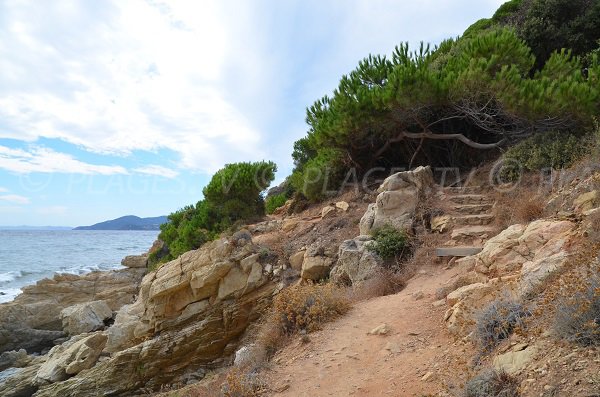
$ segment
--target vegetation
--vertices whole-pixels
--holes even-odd
[[[265,201],[265,209],[267,214],[271,214],[278,208],[284,205],[288,198],[285,193],[282,193],[267,197]]]
[[[376,230],[373,233],[374,242],[368,245],[368,249],[376,253],[384,260],[403,257],[408,251],[410,247],[408,236],[406,232],[398,230],[388,225]]]
[[[221,389],[222,395],[225,397],[258,397],[265,391],[266,386],[258,377],[256,373],[247,371],[243,371],[236,368],[233,368],[229,370],[224,383]]]
[[[518,328],[523,329],[525,326],[525,319],[531,316],[531,312],[525,308],[522,304],[508,299],[496,299],[480,312],[476,319],[476,327],[474,333],[474,337],[484,353],[490,352],[503,340],[509,337]]]
[[[519,390],[519,382],[517,378],[511,376],[504,372],[500,372],[492,369],[488,369],[481,372],[476,376],[468,381],[465,387],[464,397],[517,397],[520,395]]]
[[[170,260],[189,250],[196,249],[206,242],[216,238],[219,234],[239,221],[245,221],[263,215],[265,210],[264,201],[261,194],[273,180],[276,166],[273,162],[250,162],[229,164],[215,174],[207,186],[203,189],[204,199],[199,201],[196,205],[189,205],[173,213],[168,216],[169,222],[162,225],[159,237],[168,246],[168,254],[159,259],[163,261]],[[151,262],[155,262],[159,258],[150,258]]]

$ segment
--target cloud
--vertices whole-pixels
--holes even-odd
[[[89,175],[96,174],[102,175],[127,174],[127,170],[122,166],[99,165],[91,164],[80,161],[68,154],[57,152],[51,149],[40,146],[34,146],[29,150],[15,149],[0,145],[0,168],[9,171],[21,174],[26,174],[34,172],[49,173],[62,173],[85,174]]]
[[[8,190],[8,189],[1,187],[0,188],[0,193],[5,192],[9,191]]]
[[[58,206],[53,206],[41,207],[36,210],[37,213],[43,215],[63,215],[67,214],[68,210],[68,207],[64,206],[56,205]]]
[[[4,201],[13,203],[18,204],[27,204],[30,202],[29,198],[22,196],[14,194],[6,194],[4,195],[0,195],[0,201]]]
[[[159,176],[167,178],[175,178],[180,174],[176,171],[159,165],[149,165],[133,169],[133,171],[142,174],[148,175]]]

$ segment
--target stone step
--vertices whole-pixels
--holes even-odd
[[[493,202],[488,196],[480,194],[463,194],[461,195],[456,195],[448,196],[449,200],[457,204],[471,205],[480,204],[493,204]]]
[[[495,232],[497,228],[490,226],[462,226],[464,227],[455,228],[452,232],[451,236],[452,240],[456,240],[478,238],[488,238],[492,236]]]
[[[493,209],[493,204],[464,204],[462,205],[456,205],[452,207],[452,211],[459,214],[466,214],[470,215],[481,214],[489,212]]]
[[[480,186],[451,186],[449,187],[445,187],[444,186],[443,191],[449,194],[476,194],[481,192],[483,188]]]
[[[464,257],[473,255],[477,254],[482,251],[483,247],[479,246],[457,246],[453,247],[444,247],[436,248],[436,256],[441,257],[451,257],[449,256],[458,257]]]
[[[494,214],[473,214],[475,215],[470,215],[452,216],[452,223],[457,226],[464,225],[487,225],[491,223],[494,219]]]

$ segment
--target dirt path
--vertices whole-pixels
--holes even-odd
[[[325,326],[323,330],[310,335],[310,342],[305,344],[297,340],[274,356],[274,365],[266,374],[274,396],[416,396],[437,395],[448,388],[449,380],[460,382],[465,366],[464,357],[470,357],[467,345],[452,340],[443,323],[445,306],[433,307],[436,290],[447,281],[461,272],[459,268],[445,269],[432,267],[423,271],[411,280],[406,288],[398,294],[369,300],[358,304],[344,317]],[[368,335],[368,331],[386,323],[390,330],[387,335]]]

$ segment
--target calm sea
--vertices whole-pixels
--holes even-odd
[[[105,270],[121,268],[120,261],[126,255],[140,254],[148,250],[157,236],[159,231],[8,231],[0,230],[0,303],[10,301],[18,294],[23,286],[33,284],[43,278],[51,277],[56,273],[64,273],[81,274],[95,270]]]

